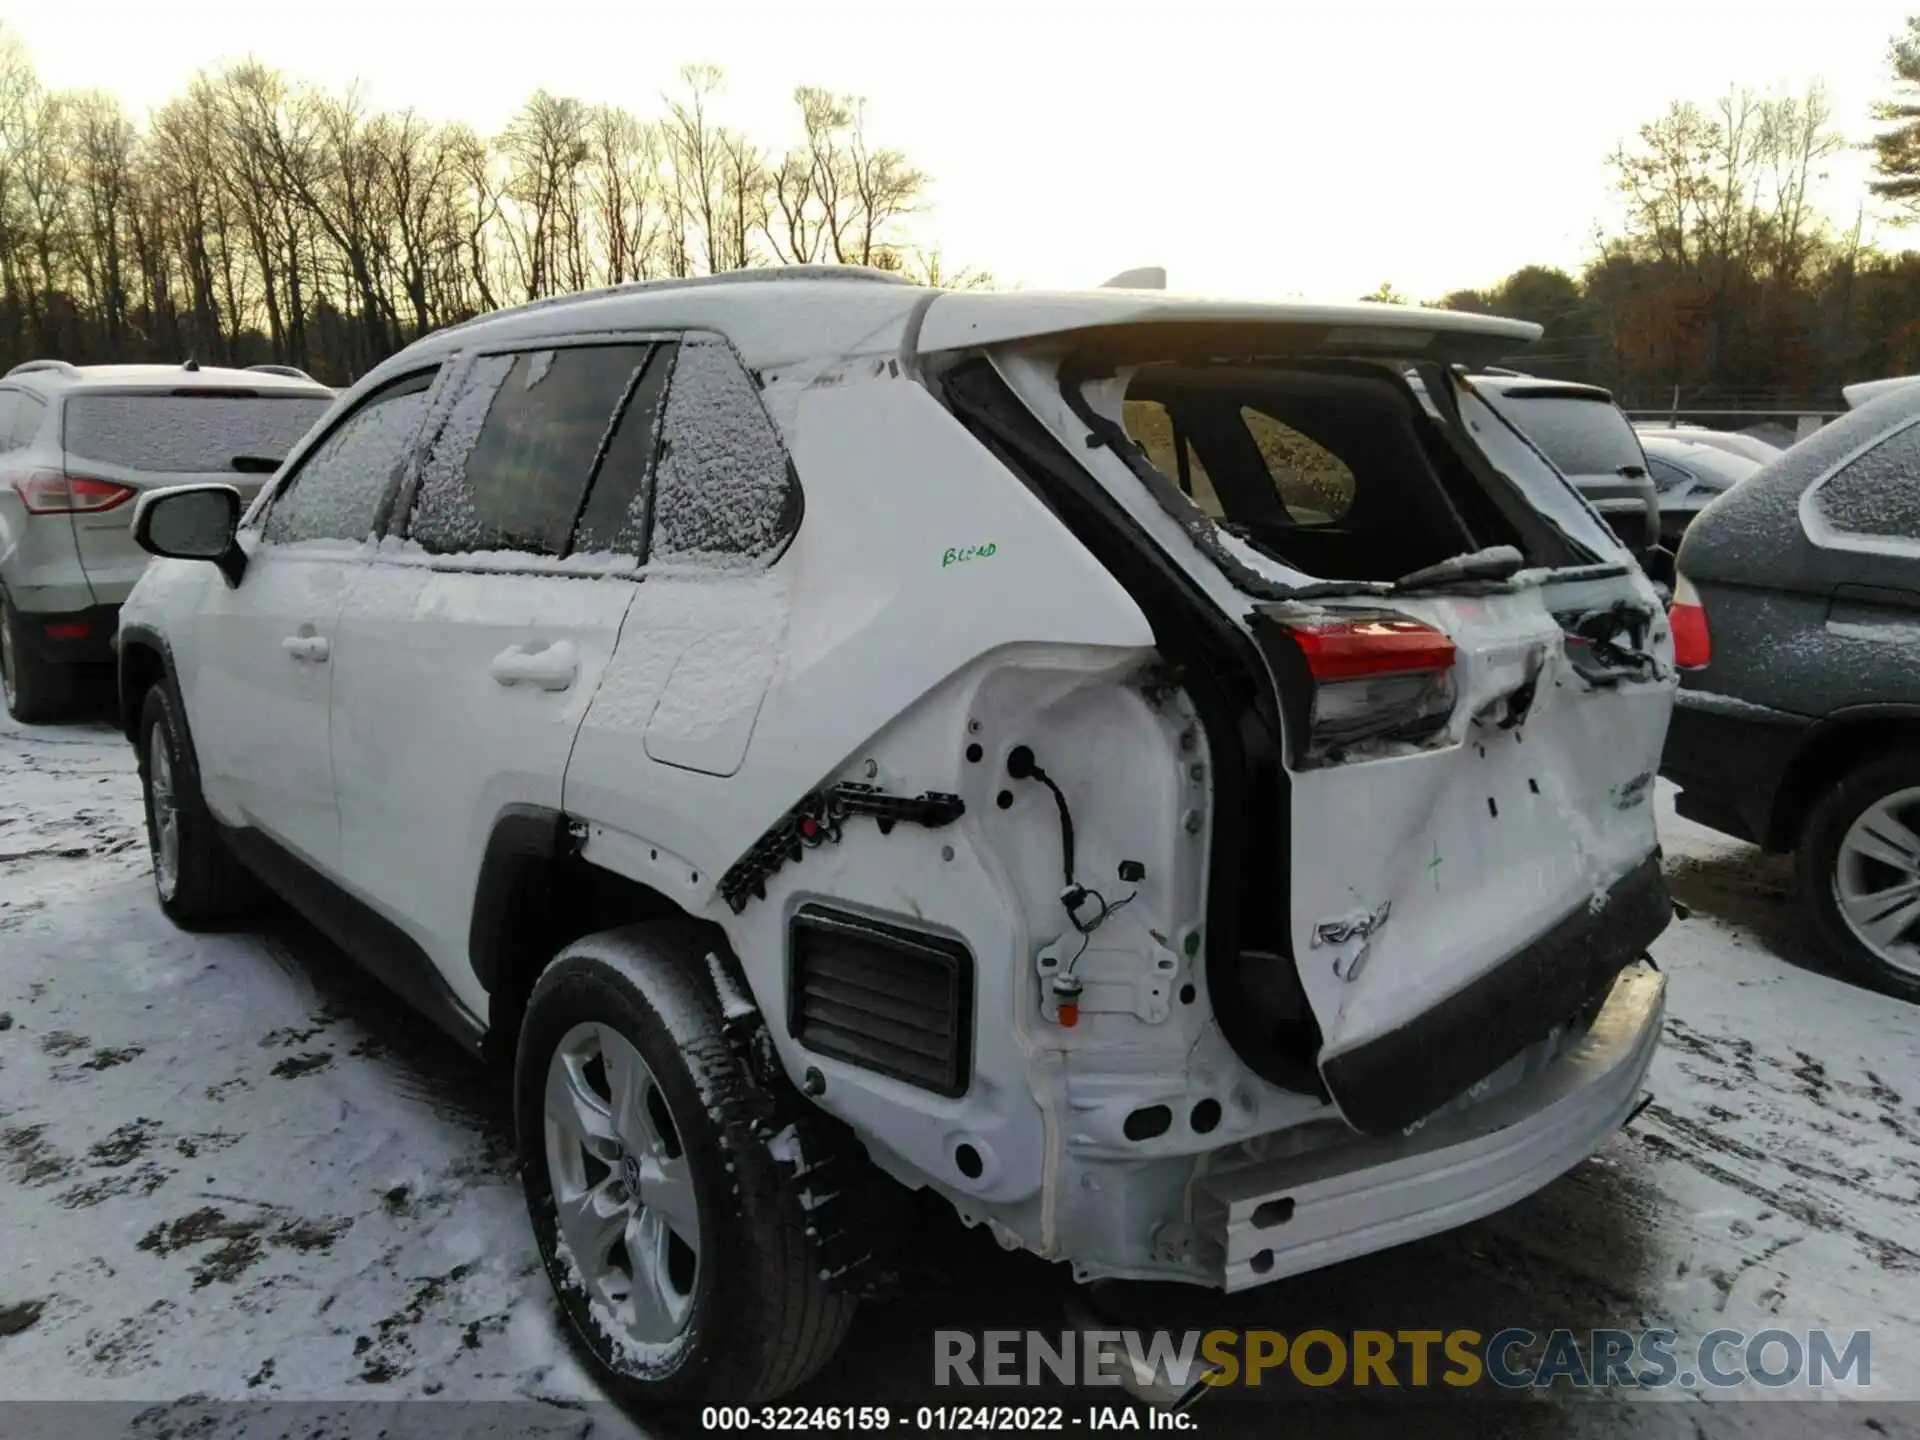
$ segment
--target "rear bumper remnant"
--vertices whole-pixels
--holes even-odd
[[[1224,1289],[1235,1291],[1339,1262],[1453,1228],[1499,1210],[1547,1184],[1596,1150],[1634,1111],[1662,1029],[1666,980],[1649,966],[1637,965],[1618,976],[1589,1031],[1544,1068],[1485,1102],[1452,1112],[1407,1134],[1368,1138],[1221,1173],[1204,1181],[1196,1198],[1196,1220],[1224,1254]]]

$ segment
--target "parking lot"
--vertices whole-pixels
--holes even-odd
[[[566,1351],[523,1215],[499,1086],[294,920],[262,933],[198,936],[177,932],[154,907],[131,750],[103,720],[56,727],[0,726],[0,1223],[9,1258],[0,1280],[0,1398],[311,1402],[328,1407],[420,1399],[522,1402],[516,1424],[568,1433],[617,1425]],[[1451,1328],[1642,1326],[1872,1330],[1873,1406],[1831,1413],[1851,1433],[1906,1433],[1920,1384],[1920,1014],[1834,977],[1802,948],[1785,868],[1675,819],[1662,799],[1671,886],[1692,911],[1655,952],[1673,985],[1651,1108],[1591,1161],[1529,1201],[1465,1230],[1234,1298],[1123,1291],[1100,1300],[1127,1323],[1160,1326]],[[1054,1269],[937,1222],[928,1227],[905,1299],[863,1312],[846,1350],[802,1398],[906,1406],[926,1400],[933,1328],[1060,1327],[1067,1283]],[[1821,1421],[1802,1407],[1571,1400],[1500,1409],[1498,1430],[1734,1434]],[[1255,1400],[1230,1396],[1194,1412],[1207,1434],[1271,1434],[1275,1416]],[[1368,1428],[1352,1405],[1316,1407],[1313,1428]],[[1457,1417],[1484,1433],[1483,1406]]]

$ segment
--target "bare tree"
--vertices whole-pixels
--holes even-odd
[[[115,99],[98,91],[75,96],[70,122],[77,166],[74,180],[79,269],[102,322],[108,347],[117,351],[125,338],[127,311],[125,252],[131,210],[134,202],[136,132]]]
[[[585,267],[581,233],[583,168],[589,157],[588,110],[580,101],[537,90],[501,136],[500,148],[507,164],[504,192],[508,222],[504,232],[526,300],[586,286]]]
[[[663,129],[671,175],[670,191],[674,222],[668,240],[669,272],[677,276],[692,275],[696,263],[703,263],[709,272],[719,271],[724,229],[721,218],[725,192],[720,139],[707,113],[709,97],[724,83],[718,67],[701,64],[685,66],[680,74],[687,92],[684,98],[670,99]]]
[[[0,27],[0,360],[30,351],[112,359],[190,354],[215,362],[281,358],[336,378],[355,375],[420,333],[515,299],[777,261],[866,261],[945,286],[984,282],[907,243],[900,221],[918,209],[926,180],[898,151],[870,144],[860,101],[808,86],[796,91],[801,136],[773,162],[757,139],[718,122],[713,103],[723,79],[713,66],[689,66],[660,120],[539,91],[492,143],[460,124],[436,124],[412,111],[379,112],[353,87],[338,92],[296,82],[253,58],[199,75],[139,127],[106,95],[46,92],[13,34]]]
[[[846,188],[850,222],[844,233],[836,229],[836,257],[846,262],[870,264],[877,250],[887,242],[898,220],[921,209],[928,182],[926,174],[911,165],[899,149],[872,146],[866,134],[864,101],[852,102],[852,121],[847,133],[847,173]]]
[[[666,212],[659,138],[657,130],[626,110],[601,105],[593,111],[587,128],[590,150],[586,174],[607,284],[652,278]]]

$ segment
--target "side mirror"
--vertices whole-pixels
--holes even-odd
[[[138,499],[132,519],[132,537],[142,549],[158,557],[208,561],[218,566],[230,587],[237,586],[245,571],[246,557],[235,538],[243,509],[240,494],[234,487],[215,483],[166,488],[147,492]]]

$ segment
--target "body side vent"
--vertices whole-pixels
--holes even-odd
[[[970,1080],[973,961],[967,947],[958,940],[816,905],[806,905],[792,918],[789,941],[788,1031],[805,1049],[948,1096],[964,1095]]]

